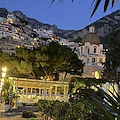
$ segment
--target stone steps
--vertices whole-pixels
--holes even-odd
[[[3,103],[0,103],[0,118],[3,118],[5,115],[5,107]]]

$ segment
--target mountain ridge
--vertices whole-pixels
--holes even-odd
[[[84,36],[85,35],[87,34],[89,30],[89,26],[91,25],[95,26],[95,33],[100,37],[101,41],[101,43],[106,44],[107,44],[108,40],[106,40],[111,32],[112,32],[113,29],[120,29],[120,10],[118,10],[110,14],[105,16],[94,22],[84,28],[80,30],[64,30],[60,29],[55,25],[51,25],[44,23],[40,22],[37,20],[33,18],[30,18],[23,14],[21,11],[17,10],[18,11],[14,11],[10,12],[12,13],[21,21],[27,21],[29,25],[33,28],[39,28],[41,27],[45,29],[49,29],[53,30],[54,34],[55,34],[61,37],[68,39],[70,41],[74,41],[78,42],[81,41],[81,40]],[[2,17],[6,17],[9,12],[8,11],[6,8],[0,8],[0,16]]]

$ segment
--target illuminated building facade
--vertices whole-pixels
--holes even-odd
[[[101,78],[101,73],[103,69],[103,67],[102,63],[105,62],[105,55],[103,53],[103,46],[104,45],[100,44],[100,40],[98,36],[96,35],[94,31],[94,27],[92,26],[89,27],[89,32],[83,37],[81,47],[80,45],[78,55],[79,59],[83,60],[83,61],[85,64],[83,72],[83,77],[94,78],[98,79]]]

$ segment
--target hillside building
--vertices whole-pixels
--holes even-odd
[[[11,23],[15,23],[13,22],[17,19],[16,18],[12,13],[8,13],[7,18],[7,22]]]

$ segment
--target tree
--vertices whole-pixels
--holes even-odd
[[[15,105],[16,101],[16,99],[20,96],[17,95],[15,90],[13,90],[13,85],[10,81],[9,79],[5,78],[4,81],[1,92],[2,92],[2,98],[5,104],[9,104],[10,103],[13,107]],[[11,91],[12,93],[11,99],[9,99],[9,95]]]
[[[94,5],[93,12],[92,11],[91,18],[93,16],[96,11],[102,0],[93,0],[91,7],[92,6]],[[111,0],[105,0],[104,5],[104,11],[105,13],[109,5]],[[111,7],[112,8],[113,8],[115,1],[117,2],[117,0],[113,0],[112,0]]]
[[[44,75],[47,79],[47,76],[51,77],[56,76],[60,73],[62,72],[69,73],[75,75],[81,75],[82,73],[82,71],[84,64],[82,64],[82,61],[78,59],[77,55],[69,48],[65,46],[60,45],[56,42],[52,42],[48,45],[46,45],[41,47],[37,49],[36,54],[36,59],[38,60],[36,60],[38,64],[37,65],[42,67],[43,72],[44,70]]]
[[[4,83],[2,87],[2,94],[3,102],[4,100],[5,104],[9,104],[9,100],[8,97],[10,92],[10,88],[11,84],[9,80],[7,78],[6,80],[5,78]]]
[[[100,88],[96,86],[97,91],[91,89],[87,89],[85,93],[83,93],[87,96],[90,96],[87,98],[92,105],[93,106],[88,106],[95,115],[96,113],[97,117],[98,115],[100,119],[105,120],[119,120],[120,118],[120,97],[117,93],[116,91],[115,94],[113,92],[109,91],[111,95],[110,95]]]
[[[42,112],[43,113],[42,115],[46,114],[46,116],[50,117],[55,120],[79,120],[77,119],[84,120],[91,120],[95,119],[93,117],[93,115],[88,108],[84,107],[86,106],[84,105],[88,103],[86,101],[82,101],[75,103],[77,102],[72,103],[71,101],[71,103],[67,102],[62,102],[64,101],[61,102],[57,100],[56,101],[50,100],[39,100],[37,104],[38,108],[38,110]]]
[[[111,39],[110,40],[108,44],[108,50],[106,54],[106,60],[104,64],[105,68],[104,66],[103,76],[103,80],[104,79],[107,81],[113,81],[117,83],[119,86],[119,79],[117,75],[117,68],[120,67],[120,49],[119,45],[120,46],[119,31],[113,31],[110,36]]]
[[[76,104],[80,102],[82,103],[88,112],[87,113],[93,117],[98,120],[114,120],[116,117],[119,120],[120,118],[120,113],[119,109],[120,103],[119,105],[120,99],[120,97],[116,91],[109,91],[110,95],[107,93],[102,89],[98,87],[97,86],[106,81],[102,80],[96,81],[93,79],[89,80],[85,79],[83,80],[79,78],[73,78],[70,83],[69,88],[70,99],[69,99],[71,103],[76,103]],[[114,87],[113,88],[114,90]],[[90,111],[92,112],[89,112]]]
[[[93,9],[91,16],[92,17],[96,11],[100,4],[102,0],[93,0],[92,4],[90,5],[93,6],[94,6]],[[110,0],[105,0],[104,5],[104,11],[105,13],[110,3]],[[112,0],[111,8],[113,8],[115,1],[117,2],[117,0]],[[58,1],[63,2],[65,0],[60,0]],[[56,0],[52,0],[51,5],[54,1]],[[71,0],[72,4],[74,0]]]
[[[35,59],[36,61],[35,56],[35,50],[33,49],[34,50],[27,49],[24,47],[19,47],[21,48],[16,48],[16,55],[17,59],[12,62],[12,63],[17,70],[21,73],[31,78],[36,78],[37,77],[35,73],[37,68],[38,71],[36,64],[36,63]]]
[[[31,49],[26,49],[24,46],[19,48],[16,48],[16,54],[11,56],[10,56],[7,54],[0,53],[0,64],[1,66],[9,68],[7,71],[7,75],[17,77],[22,77],[37,78],[39,79],[42,75],[46,79],[58,80],[59,78],[59,73],[64,72],[67,74],[68,73],[75,75],[80,75],[82,74],[82,70],[84,65],[81,60],[79,60],[76,54],[69,48],[65,46],[60,45],[56,42],[51,42],[50,44],[41,46],[36,49],[30,50]]]

